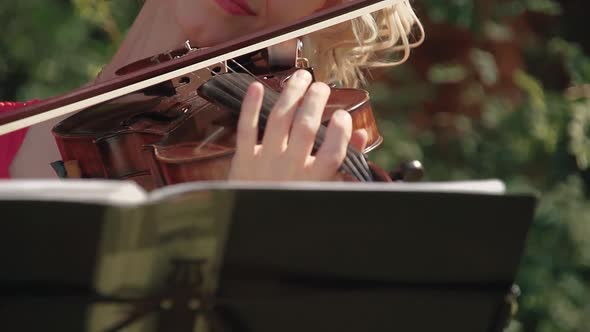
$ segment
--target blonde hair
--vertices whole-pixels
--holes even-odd
[[[346,23],[308,35],[303,40],[303,53],[310,61],[314,67],[316,76],[320,80],[355,87],[365,82],[363,73],[364,69],[375,67],[393,66],[405,62],[408,58],[412,48],[416,47],[424,41],[424,30],[411,5],[409,0],[399,0],[394,5],[372,14],[363,16]],[[415,26],[420,35],[412,41],[410,39]]]

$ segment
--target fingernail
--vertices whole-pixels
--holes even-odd
[[[339,110],[333,113],[333,117],[336,117],[344,119],[349,118],[350,118],[350,114],[347,111],[343,110]]]
[[[311,75],[307,70],[303,70],[299,69],[293,76],[295,78],[301,80],[311,80]]]
[[[331,91],[330,87],[326,84],[322,82],[315,82],[310,85],[309,90],[318,94],[325,94],[329,96],[331,92]]]

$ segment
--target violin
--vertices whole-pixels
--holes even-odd
[[[263,82],[267,91],[259,125],[262,130],[271,104],[293,72],[302,68],[313,71],[297,53],[297,42],[292,38],[321,29],[388,6],[389,0],[356,0],[349,3],[325,10],[297,22],[273,29],[269,29],[208,49],[193,49],[188,45],[182,49],[155,56],[126,66],[118,71],[119,78],[70,93],[21,110],[16,114],[0,115],[0,134],[53,117],[72,112],[79,111],[56,126],[53,132],[63,159],[61,174],[68,177],[123,179],[133,180],[148,190],[166,185],[189,181],[226,179],[235,146],[235,125],[240,102],[246,85],[256,80]],[[362,90],[332,88],[331,96],[323,115],[326,121],[336,109],[345,109],[351,114],[354,129],[366,128],[369,138],[368,148],[363,152],[348,146],[346,159],[341,168],[348,178],[358,181],[392,181],[389,174],[367,161],[364,153],[378,146],[382,141],[371,110],[368,93]],[[316,145],[321,145],[323,128],[319,130]],[[284,54],[296,54],[292,59]]]
[[[294,40],[216,66],[186,75],[136,94],[81,111],[58,124],[53,131],[68,174],[88,178],[131,179],[148,189],[184,182],[227,179],[230,163],[235,150],[237,118],[242,100],[249,84],[255,81],[263,82],[266,90],[260,120],[261,135],[270,110],[289,77],[298,69],[306,69],[313,73],[314,69],[296,64],[307,63],[299,56],[301,43]],[[350,112],[355,129],[366,128],[369,140],[366,150],[361,152],[349,147],[342,170],[350,178],[358,181],[391,180],[387,174],[368,162],[363,154],[378,146],[382,141],[372,112],[368,92],[357,89],[333,88],[323,115],[325,124],[336,110],[343,109]],[[167,55],[163,54],[133,63],[119,70],[124,73],[149,65],[148,61],[164,61],[182,52],[176,49]],[[316,139],[317,148],[321,143],[325,129],[322,125]],[[192,50],[187,43],[187,53]]]

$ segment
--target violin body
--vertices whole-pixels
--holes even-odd
[[[223,108],[209,102],[198,95],[197,88],[202,84],[201,75],[185,76],[151,90],[126,96],[104,104],[84,110],[58,124],[53,131],[68,174],[88,178],[125,179],[133,180],[148,190],[167,185],[191,181],[226,179],[235,148],[237,116]],[[341,109],[348,111],[352,117],[354,129],[366,128],[369,140],[365,152],[372,150],[383,141],[377,129],[367,92],[359,89],[333,88],[323,115],[323,121],[326,125],[334,111]],[[256,76],[258,80],[279,92],[296,68]]]

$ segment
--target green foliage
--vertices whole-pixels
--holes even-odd
[[[0,59],[0,100],[27,100],[35,98],[45,98],[71,90],[91,80],[100,70],[112,55],[116,47],[116,38],[120,38],[124,29],[119,28],[128,26],[139,5],[136,1],[121,1],[115,2],[78,0],[73,3],[66,1],[19,0],[0,3],[0,20],[3,24],[3,32],[0,36],[0,48],[2,52]]]
[[[435,0],[430,2],[427,8],[426,7],[428,17],[435,22],[448,22],[464,28],[471,28],[475,26],[477,21],[474,13],[475,9],[475,5],[474,1],[468,0]]]
[[[556,15],[561,13],[561,9],[557,1],[551,0],[513,0],[509,1],[497,1],[493,9],[494,17],[498,18],[515,17],[523,14],[527,12],[532,12],[543,13],[551,15]]]
[[[583,101],[573,103],[571,111],[573,118],[568,127],[568,132],[570,140],[569,147],[569,152],[576,157],[577,164],[580,169],[587,170],[590,166],[590,101],[585,100]]]
[[[547,42],[547,49],[550,55],[559,56],[564,64],[572,80],[572,84],[581,84],[590,83],[590,59],[583,51],[580,46],[559,38],[553,38]]]
[[[424,2],[429,24],[425,30],[447,28],[449,24],[460,33],[473,31],[473,40],[459,46],[467,49],[467,56],[458,57],[451,62],[439,60],[436,54],[420,55],[418,70],[428,63],[428,68],[421,75],[411,70],[412,58],[406,65],[392,69],[385,82],[376,83],[371,87],[381,118],[379,123],[385,138],[385,144],[375,157],[379,162],[391,167],[406,159],[421,159],[426,168],[428,179],[435,180],[486,178],[492,177],[504,180],[511,192],[534,192],[540,197],[540,201],[517,281],[522,289],[519,314],[507,331],[514,332],[587,332],[590,322],[590,206],[587,194],[589,186],[583,176],[590,166],[590,92],[588,86],[590,59],[577,42],[559,37],[560,27],[567,24],[567,17],[552,17],[553,29],[534,29],[523,37],[521,30],[503,22],[518,22],[518,28],[529,23],[523,14],[532,12],[555,15],[563,12],[556,1],[497,1],[484,12],[472,6],[457,6],[458,2]],[[511,52],[497,53],[503,43],[512,43]],[[510,72],[505,70],[507,66],[518,62],[523,59],[523,65]],[[436,108],[455,98],[454,109]],[[488,17],[489,21],[474,23],[480,17]],[[578,37],[583,41],[585,32],[580,31]]]

